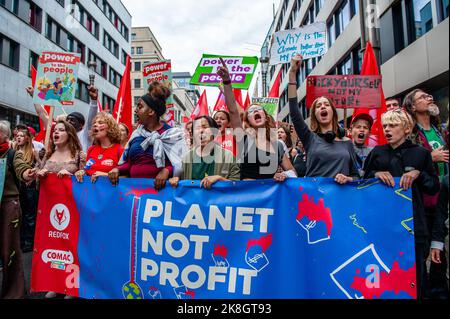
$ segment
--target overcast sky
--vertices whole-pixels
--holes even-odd
[[[199,0],[195,1],[177,0],[121,0],[132,15],[132,27],[149,26],[161,46],[164,57],[172,60],[173,72],[190,72],[192,75],[203,53],[226,55],[236,55],[259,56],[262,43],[266,36],[272,22],[273,10],[273,3],[278,8],[279,0]],[[208,105],[213,105],[217,97],[217,89],[208,90]],[[252,93],[256,80],[255,74],[250,93]]]

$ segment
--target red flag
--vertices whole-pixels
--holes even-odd
[[[229,112],[229,110],[226,104],[225,103],[225,98],[223,93],[221,91],[220,93],[217,100],[213,110],[214,112],[219,111],[224,111]]]
[[[206,89],[202,94],[199,100],[190,117],[191,120],[193,120],[198,117],[206,115],[207,117],[209,114],[209,112],[207,100]]]
[[[183,116],[182,119],[182,123],[184,123],[185,124],[190,122],[190,118],[185,116]]]
[[[233,94],[234,92],[235,99],[238,105],[239,106],[244,109],[244,105],[242,97],[242,93],[241,89],[233,89]]]
[[[245,111],[251,104],[249,94],[247,91],[246,101],[245,99],[244,105],[243,106]]]
[[[39,120],[40,130],[38,134],[35,136],[34,140],[40,142],[45,140],[45,134],[46,128],[44,125],[42,120],[40,118]],[[32,86],[34,89],[36,80],[37,72],[33,65],[31,65],[31,72]],[[45,111],[46,109],[46,111],[48,115],[50,111],[50,107],[48,106],[44,106]]]
[[[381,99],[381,108],[377,109],[372,109],[360,108],[356,109],[353,115],[353,119],[357,115],[363,113],[371,115],[374,120],[369,141],[369,146],[383,145],[387,143],[383,130],[381,120],[381,115],[387,111],[385,96],[382,90]],[[379,70],[374,52],[372,46],[369,41],[367,44],[362,66],[361,75],[380,75]]]
[[[98,98],[97,103],[98,112],[102,112],[103,111],[103,107],[102,106],[99,99]]]
[[[267,97],[275,98],[279,98],[279,90],[281,82],[281,78],[282,72],[281,68],[274,83],[269,93],[269,96]]]
[[[122,123],[127,126],[130,132],[133,130],[132,123],[132,103],[131,86],[130,73],[131,69],[130,56],[127,57],[125,72],[124,72],[114,108],[113,115],[117,122],[118,123]]]

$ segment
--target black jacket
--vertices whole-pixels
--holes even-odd
[[[367,158],[364,165],[365,179],[374,178],[376,172],[386,171],[390,172],[393,177],[400,177],[412,170],[419,170],[420,174],[413,184],[412,190],[413,196],[413,208],[415,231],[415,238],[417,243],[428,243],[430,236],[430,231],[427,226],[423,201],[423,193],[430,195],[436,194],[440,189],[439,179],[435,172],[432,160],[431,153],[423,147],[414,144],[407,139],[402,145],[395,149],[388,145],[378,146],[374,148]]]
[[[436,241],[439,242],[444,243],[445,238],[448,234],[448,230],[444,222],[449,218],[449,204],[448,200],[449,182],[449,175],[447,174],[444,178],[441,185],[441,189],[436,209],[436,216],[435,221],[432,232],[432,241]]]

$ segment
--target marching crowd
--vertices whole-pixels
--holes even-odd
[[[0,158],[6,159],[5,181],[0,210],[0,264],[3,274],[1,298],[23,298],[25,293],[23,253],[32,251],[40,181],[52,172],[59,177],[75,176],[79,183],[88,178],[94,183],[103,175],[116,186],[122,177],[154,179],[154,189],[178,186],[180,180],[199,180],[206,190],[219,181],[271,179],[282,182],[287,178],[310,177],[329,177],[341,185],[362,179],[378,178],[389,187],[412,188],[418,293],[419,298],[448,298],[448,250],[448,131],[439,122],[439,111],[432,96],[420,89],[409,92],[402,103],[394,98],[386,100],[388,111],[382,115],[382,125],[388,144],[371,148],[366,145],[374,122],[370,115],[360,114],[354,117],[348,131],[339,125],[337,109],[326,95],[315,100],[312,105],[309,126],[301,114],[297,98],[297,73],[302,63],[301,55],[292,59],[289,74],[288,92],[290,113],[293,125],[277,124],[261,105],[253,104],[243,111],[237,104],[232,90],[230,74],[224,62],[217,73],[223,79],[223,91],[229,111],[217,111],[213,117],[201,116],[186,125],[184,129],[171,127],[161,119],[166,111],[166,101],[172,92],[157,81],[151,84],[147,93],[139,99],[135,112],[138,126],[132,131],[125,125],[117,123],[110,113],[96,111],[98,93],[95,87],[88,87],[91,103],[87,121],[78,111],[58,118],[52,123],[50,143],[47,149],[33,138],[36,133],[33,129],[24,125],[14,127],[12,139],[10,124],[6,121],[0,121]],[[45,125],[51,120],[41,105],[35,105],[36,111]],[[46,297],[56,297],[57,293],[49,292]],[[400,185],[395,185],[395,177],[400,178]]]

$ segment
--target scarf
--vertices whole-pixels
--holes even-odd
[[[6,153],[10,147],[10,145],[8,141],[5,142],[0,144],[0,155],[2,155]]]
[[[129,148],[133,140],[139,137],[144,137],[145,139],[140,145],[145,152],[149,146],[153,146],[153,154],[157,167],[160,168],[165,167],[166,155],[174,167],[181,167],[181,161],[187,150],[183,131],[178,128],[172,128],[159,135],[158,131],[149,132],[141,125],[135,130],[126,146],[118,165],[122,165],[128,160],[129,152]]]

